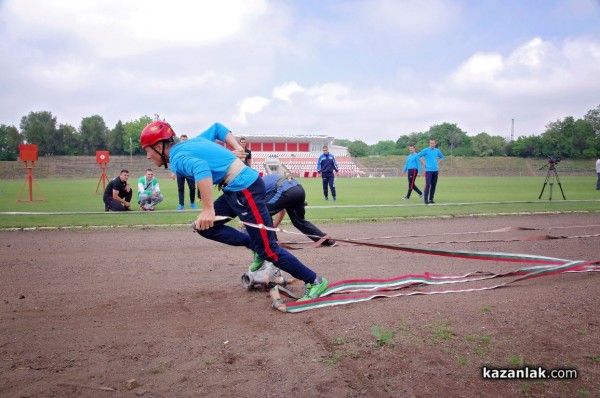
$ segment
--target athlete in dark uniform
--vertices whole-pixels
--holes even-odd
[[[262,178],[265,184],[267,206],[270,214],[275,217],[274,226],[278,226],[287,212],[292,223],[299,231],[306,235],[312,240],[316,242],[327,235],[313,224],[305,219],[305,200],[306,196],[305,191],[301,184],[291,176],[286,176],[279,174],[268,174]],[[323,242],[323,245],[330,246],[335,246],[336,242],[332,239],[328,239]]]
[[[416,152],[414,144],[410,144],[409,147],[410,154],[408,156],[403,170],[401,176],[406,172],[408,173],[408,190],[406,196],[402,198],[405,200],[409,200],[413,189],[422,199],[422,191],[416,186],[415,182],[418,174],[422,172],[422,166],[419,160],[419,156]]]
[[[129,171],[125,169],[121,170],[120,175],[109,182],[106,187],[103,195],[103,199],[105,206],[105,211],[131,211],[130,204],[133,192],[127,181],[129,177]]]

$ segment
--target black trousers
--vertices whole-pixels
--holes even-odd
[[[425,174],[426,179],[426,183],[424,191],[424,202],[430,202],[434,200],[435,191],[438,179],[438,171],[426,171]]]
[[[422,195],[422,191],[416,186],[415,182],[418,175],[418,169],[408,169],[408,191],[406,195],[407,198],[410,198],[411,194],[413,190],[419,195]]]
[[[127,209],[120,201],[110,197],[104,200],[105,204],[105,210],[118,211],[126,211]],[[132,188],[128,193],[126,190],[120,190],[118,196],[123,199],[127,202],[131,203],[133,192]]]
[[[312,240],[316,242],[326,234],[309,221],[305,219],[305,193],[304,189],[301,185],[297,185],[282,193],[278,200],[274,203],[267,203],[268,210],[271,215],[272,216],[278,213],[282,210],[286,210],[293,225],[301,232],[306,235]],[[267,202],[270,200],[267,197]]]
[[[184,195],[185,183],[187,180],[188,189],[189,187],[189,192],[190,204],[195,202],[195,180],[194,178],[177,175],[176,177],[177,179],[178,192],[179,200],[179,204],[183,206],[184,204]]]
[[[336,191],[335,184],[334,182],[335,178],[333,173],[329,174],[330,173],[326,174],[322,173],[323,191],[325,199],[326,198],[328,198],[328,187],[330,188],[332,196],[335,200],[336,196]]]

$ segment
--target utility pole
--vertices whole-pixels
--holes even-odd
[[[129,137],[130,145],[130,169],[134,168],[133,167],[132,152],[132,139],[133,138]]]

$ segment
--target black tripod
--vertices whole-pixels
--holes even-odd
[[[549,182],[549,200],[552,201],[552,195],[554,183],[556,181],[560,189],[563,199],[566,200],[558,174],[555,165],[554,161],[550,160],[548,163],[548,170],[545,181],[538,199],[541,199],[545,188]]]

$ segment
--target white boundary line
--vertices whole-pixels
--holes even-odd
[[[460,218],[483,217],[491,217],[514,216],[570,214],[580,214],[597,213],[594,211],[555,211],[551,212],[525,212],[503,213],[475,213],[459,215],[446,215],[403,217],[388,217],[375,219],[371,218],[345,218],[339,219],[339,223],[350,222],[354,223],[359,222],[377,222],[404,221],[408,219],[422,220],[423,219],[447,219]],[[0,232],[33,231],[79,230],[122,229],[127,228],[140,229],[157,228],[155,229],[166,228],[175,228],[186,227],[191,229],[190,223],[182,224],[145,224],[123,225],[82,226],[41,227],[26,227],[0,228]],[[65,214],[96,214],[94,213],[62,213]],[[42,214],[40,213],[31,213],[34,214]]]
[[[446,206],[467,206],[493,204],[523,204],[532,203],[536,204],[543,203],[563,203],[600,202],[600,199],[596,200],[570,200],[554,201],[544,200],[524,201],[470,202],[444,203],[438,203],[427,206],[439,207]],[[146,214],[147,212],[138,211],[126,212],[113,212],[98,211],[94,212],[0,212],[0,215],[73,215],[96,214]],[[401,208],[406,207],[418,207],[425,206],[424,203],[410,204],[411,203],[394,204],[372,205],[334,205],[330,206],[324,205],[311,205],[309,203],[308,207],[317,209],[352,208],[376,208],[397,207]],[[197,212],[202,209],[188,209],[184,210],[158,210],[154,212],[155,214],[170,213],[182,213]]]

